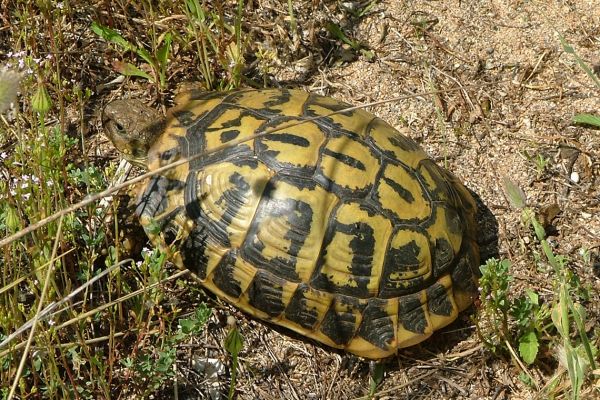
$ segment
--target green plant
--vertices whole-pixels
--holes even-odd
[[[157,390],[167,381],[173,377],[175,373],[173,367],[176,361],[176,351],[179,344],[190,339],[193,335],[198,335],[205,327],[212,310],[204,304],[200,304],[191,316],[179,319],[176,329],[172,332],[167,332],[161,335],[160,345],[156,348],[147,347],[141,348],[139,352],[121,360],[121,364],[130,371],[130,379],[137,381],[145,381],[142,392],[143,398]]]
[[[385,375],[385,363],[371,361],[369,365],[370,369],[369,382],[369,392],[367,397],[370,399],[374,398],[377,391],[378,386],[382,383]]]
[[[92,31],[104,39],[118,46],[124,51],[131,51],[139,57],[143,59],[152,71],[152,75],[149,74],[131,63],[118,61],[112,63],[115,70],[125,76],[135,76],[144,78],[153,83],[158,85],[160,90],[166,89],[166,80],[167,64],[172,42],[172,34],[168,32],[161,36],[154,44],[152,53],[139,45],[136,45],[127,40],[117,31],[108,27],[103,26],[94,21],[91,26]]]
[[[235,390],[235,385],[237,373],[238,363],[238,356],[243,347],[243,338],[236,325],[234,320],[231,324],[229,320],[228,323],[230,326],[229,331],[226,337],[224,342],[224,346],[227,351],[232,357],[231,372],[231,378],[228,396],[230,400],[234,398]]]
[[[574,47],[567,43],[563,35],[559,34],[559,39],[563,48],[566,53],[571,55],[579,66],[587,75],[592,81],[599,90],[600,88],[600,79],[575,50]],[[578,124],[589,125],[594,127],[598,129],[600,128],[600,116],[591,114],[578,114],[573,117],[573,122]]]
[[[513,292],[511,285],[515,278],[510,274],[511,262],[506,260],[489,259],[481,268],[482,276],[480,280],[482,309],[481,313],[488,325],[488,329],[480,327],[482,339],[487,346],[494,351],[507,350],[512,354],[516,353],[511,349],[518,344],[520,358],[528,364],[532,364],[536,359],[540,345],[539,338],[546,330],[549,316],[548,305],[540,304],[538,294],[528,288],[525,294],[516,298],[510,298],[509,293]],[[517,338],[515,343],[513,338]]]
[[[370,50],[363,44],[356,40],[349,38],[338,24],[330,22],[326,26],[328,31],[334,38],[347,45],[354,51],[358,52],[363,55],[366,59],[370,60],[374,58],[374,53]]]
[[[510,273],[510,261],[488,260],[482,271],[481,285],[482,319],[487,322],[487,330],[479,324],[479,332],[485,344],[493,350],[508,349],[512,356],[516,357],[511,340],[513,330],[517,332],[520,356],[528,364],[535,362],[543,333],[546,338],[546,347],[559,347],[559,360],[564,369],[558,371],[553,381],[558,382],[566,369],[571,388],[569,396],[573,399],[579,399],[583,382],[589,378],[589,372],[596,369],[597,350],[590,340],[585,329],[586,316],[581,302],[588,298],[588,294],[570,268],[568,258],[554,253],[546,238],[544,229],[537,219],[533,210],[526,206],[525,193],[515,184],[505,177],[503,184],[508,197],[512,205],[522,210],[522,219],[525,225],[532,228],[541,253],[536,249],[534,255],[539,269],[546,271],[550,275],[554,296],[550,304],[541,303],[538,294],[532,290],[526,290],[525,295],[513,300],[508,295],[513,278]],[[525,381],[538,386],[526,368],[522,367],[527,376]],[[558,339],[550,333],[552,324],[558,333]],[[546,388],[553,388],[557,385],[551,384]]]
[[[248,43],[249,37],[243,37],[241,24],[243,17],[244,0],[238,0],[235,17],[233,24],[227,23],[222,12],[207,11],[205,5],[198,0],[186,0],[184,10],[189,22],[187,26],[188,38],[195,43],[198,59],[198,67],[203,78],[207,89],[220,89],[229,90],[239,86],[242,79],[242,73],[245,63],[244,53]],[[224,79],[217,80],[215,70],[213,66],[214,61],[218,62],[225,75]]]

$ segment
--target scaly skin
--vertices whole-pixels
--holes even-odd
[[[130,162],[144,169],[147,169],[147,151],[164,130],[165,124],[165,119],[155,110],[138,100],[129,99],[127,100],[116,100],[108,104],[104,109],[102,115],[102,122],[105,133],[113,143],[117,150]]]

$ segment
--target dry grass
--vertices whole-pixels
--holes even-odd
[[[596,130],[570,123],[574,113],[599,113],[599,89],[560,44],[559,33],[597,73],[600,60],[600,3],[590,0],[557,3],[508,1],[472,2],[354,2],[352,11],[335,2],[295,1],[291,13],[287,1],[251,1],[238,20],[237,2],[212,2],[203,16],[186,9],[183,2],[0,2],[0,62],[24,73],[18,105],[0,118],[0,227],[7,236],[106,187],[114,174],[116,155],[98,127],[98,110],[112,98],[139,97],[168,107],[179,83],[194,80],[211,89],[250,86],[301,87],[357,104],[409,94],[443,91],[369,109],[397,127],[408,127],[417,141],[477,193],[497,218],[500,256],[512,262],[509,299],[516,299],[529,289],[538,294],[543,304],[552,305],[558,301],[558,282],[530,226],[522,222],[522,211],[511,205],[501,181],[507,176],[526,193],[527,202],[544,224],[553,253],[568,259],[564,266],[574,277],[572,298],[586,308],[586,333],[597,347],[600,294],[600,136]],[[227,394],[231,359],[223,347],[228,315],[234,315],[245,344],[239,357],[236,393],[239,399],[352,399],[369,395],[369,364],[243,316],[181,278],[161,283],[173,271],[162,268],[152,256],[141,257],[138,226],[127,217],[126,200],[119,195],[112,201],[90,205],[1,248],[0,333],[6,336],[19,329],[42,308],[73,293],[76,288],[130,253],[140,262],[113,271],[69,299],[69,306],[37,325],[16,392],[22,398],[130,398],[154,396],[160,398],[209,398],[211,384]],[[385,379],[375,392],[378,399],[472,399],[569,398],[569,383],[558,357],[563,342],[549,318],[540,336],[541,348],[534,364],[518,364],[505,346],[493,354],[475,330],[476,321],[485,334],[490,328],[479,306],[420,346],[404,350],[387,364]],[[4,397],[14,381],[29,329],[0,351],[0,380]],[[150,63],[136,53],[102,39],[90,29],[92,21],[117,30],[128,41],[149,51]],[[202,300],[214,309],[206,328],[189,336],[177,329],[181,318],[191,318]],[[588,374],[580,397],[598,397],[598,378]],[[197,366],[225,366],[217,382],[208,382]],[[128,72],[128,62],[151,78],[123,77],[115,71]],[[167,31],[172,37],[167,64],[159,62]],[[160,286],[131,297],[126,297],[151,284]],[[517,332],[517,320],[511,319],[511,332]]]

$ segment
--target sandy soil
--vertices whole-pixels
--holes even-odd
[[[553,289],[545,272],[536,268],[532,255],[533,233],[521,223],[521,211],[511,206],[502,184],[506,176],[524,190],[529,206],[539,211],[556,204],[561,212],[552,221],[551,239],[555,252],[572,258],[571,267],[592,290],[594,300],[587,305],[592,326],[598,317],[598,277],[582,259],[580,249],[589,249],[596,258],[600,244],[600,200],[599,177],[600,136],[597,131],[571,124],[574,113],[600,113],[599,90],[560,44],[560,34],[591,67],[600,63],[600,1],[543,2],[503,1],[460,2],[461,1],[383,1],[353,27],[354,37],[374,52],[372,61],[363,56],[320,71],[307,88],[356,104],[440,90],[435,96],[424,95],[367,108],[396,127],[409,127],[413,137],[430,153],[479,194],[498,220],[500,255],[513,263],[514,296],[529,287],[550,302]],[[461,320],[416,348],[408,349],[389,362],[378,399],[515,399],[535,397],[538,390],[525,386],[519,379],[520,370],[509,358],[496,357],[482,346],[467,314]],[[244,368],[239,380],[240,398],[343,399],[364,396],[368,389],[368,365],[327,349],[296,340],[262,324],[241,318],[241,328],[249,343],[242,357]],[[532,366],[530,371],[541,386],[548,381],[556,365]],[[294,64],[277,72],[280,80],[303,79]],[[536,166],[537,156],[549,161],[543,169]]]

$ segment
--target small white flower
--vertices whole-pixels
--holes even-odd
[[[8,158],[8,154],[6,152],[2,152],[1,154],[0,152],[0,159],[2,159],[3,160]]]

